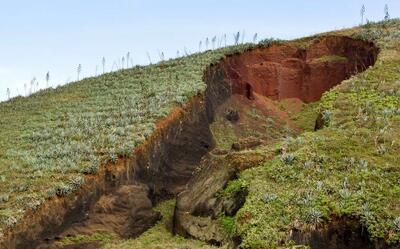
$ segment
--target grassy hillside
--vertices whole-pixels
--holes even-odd
[[[227,54],[241,51],[251,45],[241,45],[206,52],[159,63],[159,64],[119,71],[87,79],[51,90],[43,91],[26,98],[16,98],[0,104],[0,234],[4,229],[14,226],[28,209],[36,209],[47,199],[56,195],[61,196],[71,193],[84,183],[84,174],[95,174],[100,166],[108,162],[114,162],[121,156],[130,156],[134,148],[145,140],[153,132],[156,121],[166,117],[171,109],[184,103],[190,98],[204,91],[206,86],[202,79],[204,70],[212,63],[216,62]]]
[[[323,112],[324,128],[316,132],[309,131],[297,137],[289,137],[274,146],[264,146],[256,149],[257,153],[266,154],[275,154],[275,159],[261,163],[258,167],[243,171],[238,179],[229,183],[225,191],[231,191],[233,185],[246,186],[249,192],[245,204],[233,218],[221,217],[225,222],[220,226],[234,236],[239,235],[242,239],[241,247],[246,248],[274,248],[281,246],[280,242],[285,241],[291,229],[298,229],[305,232],[323,228],[328,223],[344,217],[355,219],[364,226],[372,239],[384,239],[390,244],[400,242],[400,156],[400,21],[396,20],[353,29],[349,29],[330,33],[374,41],[382,48],[376,65],[360,75],[351,78],[324,95],[321,101],[307,105],[304,113]],[[105,248],[133,248],[138,245],[146,245],[150,248],[162,248],[166,244],[173,245],[177,238],[172,237],[167,240],[154,229],[136,239],[124,241],[113,241],[105,244]],[[314,115],[306,115],[302,117],[293,117],[294,121],[307,127],[313,127]],[[202,248],[202,245],[184,241],[185,246],[175,248]],[[216,136],[217,143],[225,144],[225,137],[221,135]],[[295,41],[301,46],[307,46],[308,38]],[[287,240],[287,247],[292,248],[292,243]],[[282,148],[286,153],[281,155]],[[150,239],[152,244],[147,244]]]
[[[400,23],[399,19],[331,33],[374,41],[382,48],[376,65],[365,72],[350,79],[324,95],[320,103],[312,106],[311,112],[317,110],[321,112],[325,127],[317,132],[308,132],[296,138],[287,138],[279,147],[285,147],[285,155],[276,150],[274,160],[263,163],[258,167],[241,172],[240,181],[244,181],[250,192],[245,204],[233,219],[230,232],[241,236],[243,248],[265,248],[276,247],[278,242],[286,238],[290,229],[311,230],[319,227],[335,217],[356,217],[365,226],[372,238],[382,238],[391,243],[400,242]],[[0,104],[0,236],[3,231],[16,225],[27,210],[36,209],[47,199],[72,193],[84,183],[84,175],[95,174],[101,165],[118,160],[122,156],[130,156],[134,148],[145,140],[154,130],[156,122],[164,117],[175,107],[183,104],[190,98],[204,91],[203,72],[211,64],[216,62],[228,54],[243,51],[252,45],[240,45],[197,54],[144,67],[138,67],[87,79],[55,89],[41,92],[27,98],[16,98]],[[149,240],[162,247],[167,239],[173,249],[176,244],[181,244],[183,239],[169,236],[161,223],[136,240],[122,242],[123,248],[131,248],[137,245],[147,245]],[[310,38],[294,41],[301,47],[307,46]],[[324,60],[342,60],[342,58],[324,58]],[[193,246],[204,247],[201,243],[194,242]],[[166,237],[157,236],[163,233]]]

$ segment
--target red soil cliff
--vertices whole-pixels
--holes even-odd
[[[223,65],[229,83],[232,87],[232,92],[242,94],[252,99],[252,91],[278,101],[287,98],[297,98],[307,103],[319,100],[323,93],[356,73],[365,70],[368,66],[373,65],[379,52],[377,48],[371,43],[344,37],[329,36],[318,40],[314,42],[306,49],[299,48],[292,45],[272,45],[268,47],[255,49],[239,55],[228,57]]]

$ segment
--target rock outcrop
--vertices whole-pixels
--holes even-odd
[[[190,180],[185,191],[178,195],[177,200],[174,217],[174,232],[186,237],[192,237],[211,243],[209,244],[220,245],[227,243],[232,243],[231,235],[222,229],[217,218],[221,216],[234,216],[244,203],[247,193],[247,188],[242,188],[238,189],[228,194],[223,194],[222,190],[227,186],[228,182],[235,179],[241,170],[255,166],[266,157],[261,155],[257,155],[253,152],[233,152],[226,155],[215,155],[211,152],[202,159],[199,172]],[[246,160],[246,158],[253,158],[253,160]]]

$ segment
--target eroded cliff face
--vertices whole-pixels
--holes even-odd
[[[372,43],[356,40],[345,37],[338,37],[335,36],[322,38],[316,41],[307,48],[303,49],[290,45],[275,45],[265,48],[260,48],[238,55],[228,57],[221,65],[225,72],[228,80],[232,87],[232,92],[245,95],[250,99],[253,92],[266,96],[274,100],[279,100],[287,98],[297,98],[307,103],[319,100],[323,93],[356,73],[366,69],[376,61],[378,50]]]
[[[216,201],[219,207],[214,207],[212,203],[213,196],[200,196],[208,191],[190,190],[191,186],[204,186],[193,179],[187,190],[186,185],[205,154],[214,148],[214,143],[210,125],[215,119],[218,107],[225,103],[233,94],[246,96],[247,100],[257,102],[258,95],[277,100],[288,98],[298,98],[305,102],[317,101],[324,92],[357,72],[364,70],[375,62],[379,50],[372,43],[354,40],[343,37],[326,37],[318,40],[304,50],[291,45],[272,45],[268,47],[255,49],[227,57],[217,64],[209,67],[204,74],[204,81],[208,84],[204,95],[195,97],[183,107],[176,108],[167,118],[159,122],[153,135],[143,144],[136,149],[133,158],[121,158],[116,165],[107,165],[95,176],[88,177],[86,186],[73,195],[48,201],[45,207],[31,214],[18,228],[8,234],[2,245],[8,248],[26,248],[45,243],[44,248],[54,248],[52,241],[60,235],[64,235],[70,231],[83,231],[88,234],[101,230],[111,231],[123,237],[136,236],[156,222],[159,216],[151,211],[153,205],[160,200],[175,196],[185,190],[187,196],[178,198],[177,213],[185,214],[184,219],[176,218],[189,224],[176,224],[183,235],[195,236],[186,230],[197,224],[198,209],[189,205],[207,206],[207,210],[213,210],[213,217],[208,217],[203,213],[201,218],[213,219],[219,215],[215,210],[233,215],[239,207],[234,207],[234,213],[223,209],[232,201],[228,200]],[[244,159],[243,165],[235,169],[235,173],[222,181],[221,188],[241,170],[248,167]],[[102,222],[102,216],[119,221],[117,227],[108,227],[107,222]],[[207,241],[221,241],[220,237],[216,239],[207,235]],[[200,179],[207,182],[207,172],[203,172]],[[196,202],[190,199],[192,193],[196,193]],[[128,218],[121,219],[116,212],[119,212]],[[126,200],[120,201],[126,192]],[[185,199],[185,203],[178,202]]]
[[[278,106],[272,106],[284,99],[295,99],[299,102],[307,103],[319,100],[322,94],[351,76],[366,69],[375,63],[379,50],[373,43],[333,36],[321,38],[315,41],[304,50],[293,45],[274,45],[264,48],[259,48],[240,54],[229,56],[218,64],[213,66],[206,72],[205,77],[208,87],[206,91],[207,112],[211,121],[224,119],[224,113],[220,108],[227,108],[225,103],[235,103],[227,110],[245,110],[244,105],[248,105],[254,110],[259,111],[253,121],[244,120],[242,125],[237,125],[246,114],[239,112],[235,114],[235,118],[225,122],[231,122],[233,127],[243,129],[243,127],[255,125],[260,126],[264,125],[268,117],[273,118],[276,123],[285,119],[285,114],[280,111]],[[204,157],[200,166],[201,170],[190,180],[185,191],[178,195],[174,219],[174,231],[183,236],[196,238],[217,245],[227,244],[234,248],[239,245],[240,238],[232,237],[218,226],[218,216],[234,216],[240,207],[231,203],[242,205],[247,191],[240,191],[228,197],[221,196],[221,191],[226,188],[228,182],[236,178],[242,169],[257,166],[260,161],[254,160],[257,151],[240,144],[233,144],[231,151],[223,153],[217,148]],[[328,224],[325,230],[317,231],[310,233],[292,232],[290,239],[300,244],[306,244],[316,248],[346,249],[351,248],[381,248],[379,244],[374,245],[367,240],[365,233],[360,235],[358,222],[344,220],[339,224]],[[272,144],[263,138],[262,142],[255,144],[267,146]],[[246,139],[246,132],[238,132],[240,139]],[[241,163],[247,161],[246,166],[238,166],[238,158]],[[261,116],[263,123],[257,121],[257,115]],[[263,108],[269,108],[270,112],[264,112]],[[288,134],[281,133],[282,138]],[[264,132],[272,132],[267,128]],[[245,151],[240,153],[241,148]]]

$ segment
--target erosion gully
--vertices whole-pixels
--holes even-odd
[[[240,54],[230,55],[215,65],[211,65],[204,73],[204,80],[207,85],[206,93],[194,97],[182,107],[175,108],[168,117],[158,122],[156,130],[148,140],[136,149],[133,158],[120,158],[116,164],[104,165],[96,176],[87,176],[85,185],[73,195],[61,198],[57,197],[48,201],[38,210],[27,215],[23,222],[7,234],[0,244],[1,248],[19,249],[34,248],[55,248],[53,242],[67,235],[86,234],[100,230],[117,234],[122,238],[136,237],[155,224],[160,217],[157,212],[152,211],[152,207],[160,201],[176,196],[183,190],[203,156],[215,147],[214,141],[210,126],[214,119],[216,109],[234,94],[243,95],[250,101],[255,93],[276,100],[295,98],[307,103],[319,100],[323,93],[353,75],[366,69],[375,63],[379,50],[373,43],[337,36],[329,36],[316,39],[308,48],[299,48],[289,43],[284,45],[272,45],[262,48],[255,48]],[[295,242],[309,244],[313,248],[375,248],[359,233],[361,228],[357,222],[340,221],[332,225],[327,231],[317,232],[308,235],[296,234],[292,236]]]

